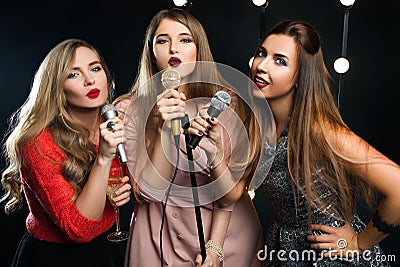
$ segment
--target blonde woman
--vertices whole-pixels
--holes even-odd
[[[172,119],[181,119],[186,113],[191,121],[210,106],[210,100],[218,90],[230,91],[220,84],[198,82],[206,75],[219,80],[205,32],[200,22],[185,10],[176,8],[169,10],[162,10],[155,15],[148,26],[137,78],[130,92],[116,100],[120,115],[125,114],[128,161],[128,165],[133,177],[132,181],[137,199],[131,227],[131,237],[128,243],[125,266],[196,266],[196,257],[200,249],[189,171],[185,164],[188,158],[183,131],[179,135],[179,156],[180,160],[176,175],[174,174],[176,158],[174,141],[169,124]],[[240,198],[237,203],[225,208],[208,193],[212,191],[199,190],[202,220],[207,257],[203,266],[229,266],[246,267],[262,266],[256,255],[262,244],[262,233],[256,212],[247,194]],[[206,188],[219,177],[217,166],[232,159],[236,153],[232,153],[229,147],[234,145],[226,140],[223,154],[214,154],[201,141],[198,147],[192,151],[195,161],[197,186]],[[167,69],[175,69],[180,72],[181,82],[178,90],[169,89],[165,90],[161,83],[159,74]],[[241,103],[232,93],[232,105],[217,118],[221,122],[232,122],[231,117],[240,120]],[[209,129],[203,129],[208,138],[216,140],[223,131],[217,120],[210,121]],[[163,205],[169,182],[173,183],[165,210]]]
[[[103,58],[95,48],[82,39],[68,39],[56,45],[45,57],[35,75],[30,94],[24,104],[13,114],[11,127],[5,145],[8,168],[2,173],[2,183],[7,192],[2,200],[6,201],[5,210],[7,214],[22,204],[23,194],[30,210],[26,221],[27,231],[21,241],[12,266],[121,266],[123,261],[119,246],[106,239],[106,231],[113,227],[115,219],[114,210],[106,196],[106,190],[111,166],[117,164],[116,155],[117,145],[123,141],[123,126],[118,117],[111,119],[115,126],[114,132],[106,127],[111,121],[102,122],[100,114],[100,107],[111,100],[113,84],[109,71]],[[115,199],[116,205],[121,206],[130,200],[130,188],[129,179],[126,175],[123,179],[125,184],[118,190]]]

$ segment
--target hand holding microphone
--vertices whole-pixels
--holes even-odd
[[[172,134],[176,137],[180,135],[181,129],[181,123],[180,118],[184,117],[184,100],[186,100],[185,96],[177,91],[181,81],[180,74],[176,70],[172,69],[166,69],[162,74],[161,80],[162,84],[167,91],[162,93],[162,96],[158,99],[157,103],[158,109],[164,121],[165,120],[171,119],[171,128]]]
[[[211,119],[207,120],[201,117],[196,118],[192,123],[191,128],[189,131],[192,135],[192,137],[189,142],[188,145],[191,149],[195,149],[204,135],[208,135],[213,126],[219,124],[215,120],[216,117],[230,105],[231,101],[231,97],[227,92],[223,91],[218,91],[211,100],[211,103],[207,111],[207,113]]]
[[[113,118],[118,116],[118,114],[115,108],[112,104],[105,104],[101,109],[101,115],[104,121],[107,121]],[[119,143],[117,146],[117,152],[120,163],[126,163],[127,161],[127,156],[124,147],[123,143]],[[115,132],[115,125],[112,120],[107,123],[107,128],[113,132]]]

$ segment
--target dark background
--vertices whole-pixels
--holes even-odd
[[[72,37],[83,38],[100,49],[116,79],[117,95],[126,92],[133,81],[136,74],[146,26],[157,11],[174,6],[171,0],[126,1],[119,0],[109,1],[46,1],[42,0],[30,1],[3,1],[0,10],[0,99],[2,99],[0,124],[1,136],[5,134],[11,113],[21,105],[28,95],[34,73],[47,52],[62,40]],[[357,0],[350,11],[347,55],[350,61],[350,69],[344,76],[344,81],[340,96],[340,109],[345,120],[351,129],[397,163],[400,164],[399,117],[399,69],[400,59],[397,40],[400,33],[398,17],[399,4],[394,0],[366,1]],[[257,7],[249,0],[232,1],[222,0],[193,0],[191,11],[204,25],[216,61],[233,67],[247,74],[249,69],[248,62],[258,44],[261,31],[261,8]],[[335,81],[333,92],[337,95],[338,76],[333,69],[333,62],[341,53],[344,8],[338,0],[323,0],[319,1],[305,0],[269,0],[270,5],[266,10],[266,30],[282,19],[301,19],[313,24],[320,33],[327,66]],[[27,210],[26,209],[8,216],[0,211],[0,239],[3,243],[0,255],[1,266],[8,266],[25,230],[24,222]],[[381,243],[386,255],[395,255],[397,260],[391,266],[400,266],[400,254],[399,249],[400,233],[396,232]],[[270,217],[270,209],[266,199],[258,193],[254,200],[262,222],[266,224]],[[129,205],[122,210],[125,229],[128,228],[130,209]],[[369,219],[370,214],[366,210],[362,210],[362,215]],[[1,171],[4,167],[4,159],[1,160]]]

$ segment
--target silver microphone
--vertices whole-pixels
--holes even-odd
[[[115,108],[112,104],[107,104],[101,107],[101,114],[102,118],[106,121],[110,119],[118,116],[117,110]],[[127,161],[127,156],[124,147],[123,143],[119,143],[121,144],[118,144],[117,149],[119,161],[122,163],[126,163]]]
[[[229,94],[227,92],[223,91],[218,91],[213,97],[211,100],[211,103],[207,111],[208,115],[211,117],[216,117],[229,106],[231,102],[231,98]],[[195,135],[190,140],[188,144],[188,145],[191,149],[195,149],[196,147],[199,143],[202,137],[203,136],[199,136]]]

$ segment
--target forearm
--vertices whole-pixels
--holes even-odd
[[[143,171],[141,176],[150,187],[161,190],[165,189],[168,185],[171,178],[172,169],[173,167],[169,159],[176,158],[171,154],[175,151],[171,142],[169,142],[169,137],[166,142],[162,142],[162,134],[170,134],[170,132],[160,130],[154,137],[153,142],[153,148],[150,154],[150,162],[146,165]],[[170,154],[167,157],[166,153]]]
[[[231,211],[227,211],[218,209],[214,209],[213,214],[213,219],[210,233],[210,237],[206,244],[207,253],[207,257],[211,257],[217,266],[219,266],[219,262],[223,261],[224,257],[223,247],[227,232],[231,215]]]
[[[388,224],[392,226],[399,225],[400,223],[400,203],[394,199],[385,198],[381,203],[378,209],[379,219],[376,214],[374,216],[363,231],[358,235],[358,245],[359,249],[363,251],[370,249],[375,245],[380,242],[390,234],[388,231],[387,233],[384,225]],[[396,227],[399,229],[400,225]]]
[[[110,168],[112,160],[104,158],[99,154],[94,164],[91,171],[87,181],[82,191],[76,200],[76,206],[79,211],[86,217],[93,220],[97,220],[100,219],[103,213],[106,200],[106,193],[109,175]]]
[[[213,240],[222,246],[223,246],[228,228],[231,215],[231,211],[222,210],[218,209],[214,209],[213,212],[213,219],[211,228],[210,237],[209,239]]]
[[[236,173],[229,169],[224,159],[222,163],[210,171],[211,171],[212,178],[216,180],[215,193],[218,196],[223,196],[217,200],[223,207],[229,206],[237,202],[242,196],[245,190],[246,182],[244,177],[241,178],[242,172]]]

